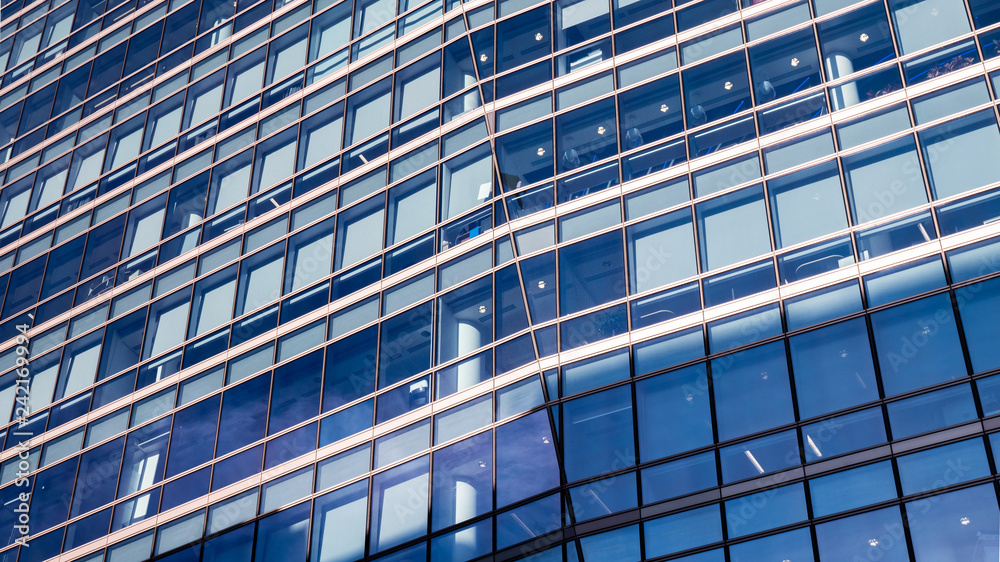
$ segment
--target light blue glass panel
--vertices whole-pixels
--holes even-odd
[[[800,418],[806,418],[878,399],[878,390],[865,319],[854,319],[790,338],[789,342]]]
[[[708,388],[708,376],[705,368],[703,364],[672,371],[636,382],[636,396],[640,457],[643,462],[679,453],[712,443],[713,436]]]
[[[759,562],[766,560],[805,562],[810,562],[814,561],[812,542],[809,529],[799,529],[792,531],[770,536],[739,544],[730,547],[730,562]]]
[[[922,499],[905,504],[910,535],[917,560],[960,560],[968,562],[991,562],[1000,548],[996,531],[1000,522],[994,485],[990,484]]]
[[[990,470],[982,439],[976,438],[900,457],[897,461],[903,493],[907,495],[923,492],[990,475]]]
[[[887,407],[893,438],[898,439],[974,420],[978,417],[969,384],[963,384],[958,386],[927,393],[890,403]]]
[[[722,540],[722,530],[719,506],[715,504],[644,522],[646,557],[650,558],[670,554]]]
[[[653,503],[716,486],[718,482],[715,463],[715,453],[707,452],[670,462],[646,468],[641,471],[643,500],[645,504]]]
[[[711,366],[719,440],[728,440],[793,421],[793,415],[786,359],[783,342],[775,342],[714,360]]]
[[[814,516],[820,517],[896,498],[897,494],[893,469],[890,461],[880,462],[809,480],[809,489]]]
[[[966,368],[949,295],[941,294],[872,314],[871,319],[884,390],[888,396],[947,380],[966,376]]]
[[[617,562],[638,562],[641,558],[638,524],[581,538],[580,542],[584,560],[613,560]]]
[[[872,408],[832,418],[803,427],[803,438],[807,462],[808,461],[834,456],[887,442],[885,425],[880,408]]]
[[[910,562],[905,533],[898,506],[888,508],[822,524],[816,527],[818,549],[822,560],[870,560],[875,559],[886,562]]]
[[[637,507],[636,482],[636,476],[633,472],[600,480],[578,487],[569,489],[576,521],[579,522],[632,508]]]
[[[789,330],[795,330],[858,311],[862,309],[861,294],[857,282],[851,281],[788,299],[784,301],[787,325]]]

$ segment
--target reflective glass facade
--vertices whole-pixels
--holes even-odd
[[[11,0],[0,5],[0,553],[2,561],[464,561],[468,560],[757,562],[762,561],[995,561],[1000,555],[1000,345],[1000,4],[990,0],[291,0]]]

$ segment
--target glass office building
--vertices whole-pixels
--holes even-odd
[[[462,561],[609,562],[996,561],[1000,555],[1000,126],[1000,5],[994,0],[63,0],[8,0],[0,8],[0,553],[2,561]]]

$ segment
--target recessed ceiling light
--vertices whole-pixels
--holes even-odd
[[[873,538],[874,539],[870,539],[868,542],[870,546],[875,547],[879,544],[879,541],[878,540]]]
[[[536,150],[536,154],[539,156],[543,156],[545,153],[546,152],[544,148],[539,148]]]
[[[539,289],[544,289],[546,285],[545,281],[543,280],[539,281],[538,281],[537,285]]]
[[[483,62],[487,61],[488,58],[486,54],[481,54],[480,56],[480,60]]]
[[[798,66],[800,62],[798,58],[792,58],[790,62],[791,66],[796,67]]]
[[[606,131],[605,127],[601,126],[599,126],[597,130],[598,134],[599,134],[603,135]]]
[[[867,42],[869,39],[869,35],[866,33],[862,33],[859,38],[861,42]]]
[[[487,307],[484,305],[480,305],[478,310],[481,314],[485,314],[487,310]]]
[[[731,90],[733,87],[734,86],[732,82],[728,81],[724,83],[724,88],[727,90]]]
[[[660,108],[659,108],[661,112],[667,112],[669,108],[666,104],[661,104]]]
[[[960,519],[960,523],[963,525],[969,525],[970,523],[970,519],[967,517],[963,517]]]
[[[540,41],[544,38],[543,37],[542,33],[536,33],[535,35],[535,39],[536,41]]]

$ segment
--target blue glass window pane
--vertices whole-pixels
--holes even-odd
[[[432,532],[467,520],[487,512],[492,508],[493,462],[493,445],[492,432],[488,431],[449,446],[434,453],[434,465],[432,502]]]
[[[634,471],[626,474],[600,480],[578,487],[569,489],[575,518],[579,522],[632,508],[637,507],[636,482],[636,476]]]
[[[887,442],[886,430],[881,409],[877,407],[832,418],[803,427],[803,437],[807,462],[826,457],[830,457]]]
[[[370,551],[377,552],[425,534],[427,525],[426,491],[428,487],[429,457],[425,456],[381,473],[373,477],[371,505],[371,518]]]
[[[380,344],[379,359],[379,388],[383,388],[403,380],[429,367],[431,362],[431,332],[433,317],[432,310],[433,302],[427,302],[383,322]]]
[[[560,500],[559,494],[554,494],[541,499],[497,515],[497,549],[501,550],[511,545],[544,535],[561,527],[562,523]]]
[[[720,452],[723,483],[728,483],[799,465],[801,460],[797,439],[794,431],[787,431],[778,434],[760,438],[724,448]]]
[[[708,452],[647,468],[641,471],[643,503],[647,504],[698,491],[718,485],[714,453]]]
[[[889,562],[910,562],[904,529],[898,507],[892,507],[822,524],[816,527],[817,541],[821,559],[840,560],[873,559]]]
[[[624,276],[624,258],[622,250],[622,232],[618,231],[609,233],[559,249],[560,299],[560,311],[562,315],[570,314],[626,296],[626,288]]]
[[[263,560],[278,559],[290,562],[305,561],[308,545],[308,530],[310,510],[310,502],[303,503],[260,520],[255,543],[255,558]]]
[[[581,549],[585,560],[614,560],[618,562],[636,562],[641,560],[639,534],[639,525],[630,526],[580,538]]]
[[[971,285],[959,289],[956,294],[959,306],[959,311],[973,369],[973,372],[982,372],[1000,366],[1000,346],[994,345],[1000,336],[1000,325],[995,320],[1000,314],[1000,278]]]
[[[247,562],[251,561],[255,525],[251,524],[213,538],[205,543],[203,555],[206,560],[210,559],[221,562]]]
[[[871,316],[872,326],[885,393],[889,396],[943,381],[966,376],[966,369],[949,296],[945,294],[919,300],[876,313]]]
[[[995,530],[1000,522],[994,485],[985,485],[909,502],[905,506],[912,544],[917,560],[941,560],[952,559],[973,562],[988,562],[999,547]]]
[[[696,208],[702,267],[703,271],[716,269],[769,252],[771,248],[770,235],[767,224],[766,210],[761,186],[743,189],[697,205]]]
[[[163,497],[160,510],[165,511],[209,493],[209,485],[213,467],[206,467],[167,483],[163,487]]]
[[[492,549],[492,520],[487,519],[438,537],[431,541],[431,561],[436,562],[461,562],[490,553]],[[417,558],[407,558],[407,560],[423,560],[422,556]]]
[[[320,374],[322,370],[323,353],[320,349],[306,356],[281,366],[275,370],[269,412],[268,435],[273,434],[313,417],[319,413],[320,387]]]
[[[790,338],[789,342],[800,418],[807,418],[878,399],[878,390],[865,319],[854,319]]]
[[[890,461],[880,462],[809,480],[809,488],[814,516],[819,517],[897,498],[894,474]]]
[[[753,495],[726,501],[727,525],[730,537],[738,537],[803,520],[807,518],[804,488],[802,484],[794,484],[789,486],[767,490]]]
[[[990,470],[982,439],[976,438],[900,457],[897,460],[903,493],[909,495],[951,485],[989,475]]]
[[[326,369],[324,377],[323,410],[328,411],[343,405],[374,391],[375,387],[375,371],[378,328],[374,326],[334,343],[328,347]]]
[[[931,258],[909,263],[866,276],[864,280],[869,306],[876,306],[941,287],[946,284],[943,266],[939,257],[935,256]]]
[[[953,282],[959,282],[968,280],[1000,270],[1000,239],[995,238],[968,245],[948,253],[947,257]]]
[[[794,421],[786,359],[783,342],[775,342],[711,361],[711,377],[714,387],[714,397],[719,439],[726,440]]]
[[[712,352],[720,352],[747,344],[780,334],[782,329],[780,310],[777,304],[773,304],[708,323],[709,347]],[[768,263],[768,273],[773,275],[770,263]]]
[[[367,513],[368,481],[364,480],[316,498],[313,515],[312,532],[312,551],[317,560],[339,561],[354,560],[363,556]]]
[[[631,466],[635,463],[633,440],[634,434],[632,423],[632,398],[629,386],[623,386],[563,403],[563,457],[567,480],[573,481]]]
[[[221,393],[177,412],[174,417],[173,433],[167,467],[167,477],[178,474],[212,459],[221,400]]]
[[[222,410],[219,425],[220,429],[216,449],[216,456],[223,455],[264,437],[267,417],[267,398],[269,394],[271,379],[270,372],[257,376],[224,392]]]
[[[730,562],[759,562],[763,560],[782,560],[810,562],[814,561],[812,541],[809,530],[805,528],[770,536],[739,544],[730,547]]]
[[[636,383],[636,401],[639,437],[639,448],[640,458],[643,462],[672,455],[711,444],[713,440],[710,399],[708,392],[708,378],[705,366],[701,364],[644,379]]]
[[[715,504],[644,522],[646,557],[657,557],[723,540],[719,506]]]
[[[636,376],[640,376],[700,357],[704,355],[704,340],[701,328],[694,328],[645,342],[633,346],[633,362]]]
[[[30,513],[31,525],[43,530],[65,521],[69,510],[70,496],[72,492],[77,468],[78,457],[73,457],[38,474],[35,478],[35,487],[31,497]]]
[[[887,407],[893,438],[898,439],[977,419],[977,414],[969,384],[957,386],[932,392],[890,403]]]
[[[630,370],[629,357],[627,351],[621,350],[578,362],[566,365],[562,369],[562,396],[568,396],[630,377]]]
[[[862,309],[861,294],[857,282],[849,282],[785,300],[786,322],[789,330],[794,330],[858,311]]]
[[[737,52],[683,71],[683,76],[688,128],[729,116],[741,110],[751,108],[749,81],[746,68],[746,55],[742,52]],[[710,11],[718,5],[711,7],[705,5]],[[682,22],[679,27],[684,27]]]
[[[539,411],[496,428],[496,489],[497,507],[501,507],[560,485],[559,470],[555,454],[552,435],[547,412]]]

